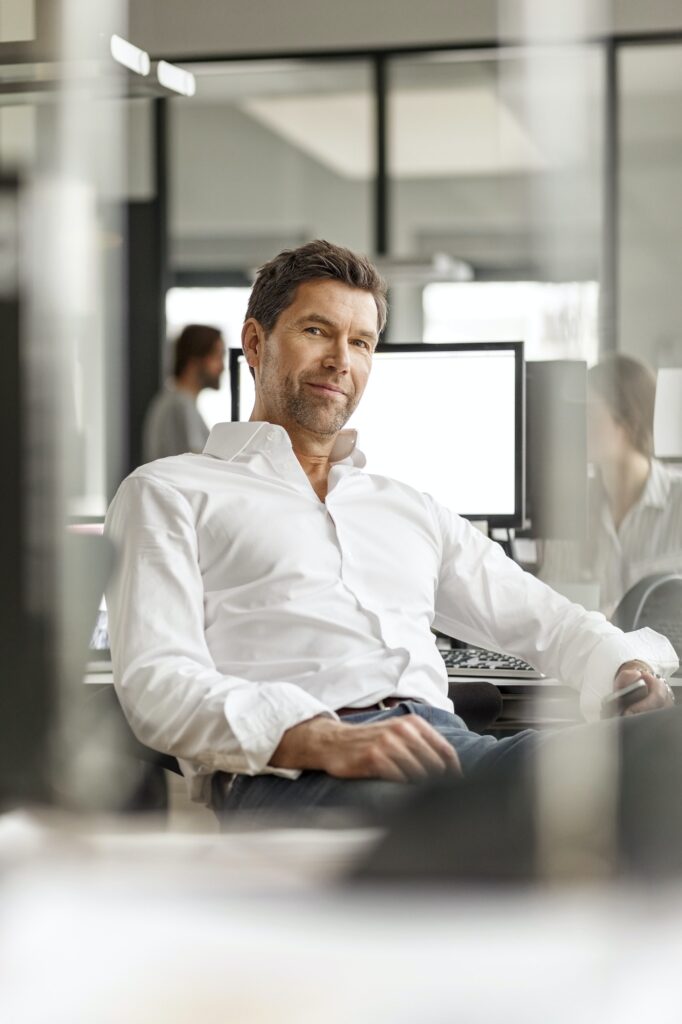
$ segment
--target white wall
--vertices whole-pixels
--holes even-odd
[[[175,262],[187,266],[244,265],[245,259],[259,262],[272,256],[272,245],[298,243],[316,234],[364,251],[371,247],[370,182],[350,180],[334,173],[232,105],[176,101],[173,105],[170,125],[171,149],[170,174],[171,203],[170,220]],[[243,242],[242,251],[234,251]]]

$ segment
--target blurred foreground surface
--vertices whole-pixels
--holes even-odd
[[[682,885],[660,887],[588,886],[469,889],[385,889],[342,883],[344,874],[378,837],[372,830],[283,829],[222,835],[186,835],[117,827],[76,825],[64,819],[32,818],[18,812],[0,819],[0,1020],[13,1024],[108,1022],[187,1024],[207,1020],[245,1024],[359,1023],[436,1024],[450,1020],[528,1022],[679,1021],[682,1009],[677,969],[682,953]]]

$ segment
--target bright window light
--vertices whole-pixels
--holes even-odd
[[[534,282],[512,282],[433,283],[425,287],[423,294],[424,328],[423,341],[429,343],[519,340],[525,341],[525,359],[582,359],[592,364],[598,357],[598,285],[595,281],[556,283]]]

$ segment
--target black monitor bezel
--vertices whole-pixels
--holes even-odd
[[[394,344],[380,342],[375,352],[404,354],[408,352],[423,353],[465,352],[472,351],[513,351],[515,362],[515,461],[514,484],[514,512],[501,515],[489,515],[484,512],[462,514],[463,518],[473,521],[487,521],[489,528],[521,528],[524,524],[524,483],[525,471],[524,460],[525,412],[525,374],[524,343],[520,341],[503,341],[499,342],[457,342],[437,344],[417,343]],[[232,403],[231,416],[232,421],[238,421],[240,393],[239,376],[239,360],[244,356],[240,349],[231,349],[230,354],[230,383]]]

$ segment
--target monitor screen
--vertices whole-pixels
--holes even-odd
[[[524,393],[523,348],[522,342],[434,344],[380,346],[376,350],[365,395],[346,426],[358,429],[359,445],[367,458],[367,471],[396,478],[428,493],[458,513],[472,519],[486,520],[493,526],[521,526],[523,519],[523,411]],[[254,384],[245,361],[240,356],[237,387],[233,389],[236,415],[232,419],[248,420],[253,407]]]

